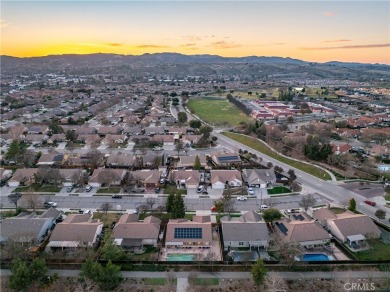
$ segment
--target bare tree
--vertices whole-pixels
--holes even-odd
[[[112,209],[112,204],[108,202],[105,202],[101,204],[101,208],[105,213],[106,215],[108,211]]]
[[[33,190],[30,186],[26,194],[23,195],[25,203],[26,203],[27,208],[31,208],[34,212],[36,207],[40,202],[39,197],[40,196],[33,193]]]
[[[22,196],[22,194],[17,192],[15,193],[11,193],[8,197],[10,202],[14,204],[15,204],[15,208],[18,208],[18,202],[19,200]]]
[[[303,196],[299,204],[302,207],[307,211],[308,208],[314,205],[316,201],[312,194],[308,194]]]
[[[81,186],[85,184],[88,180],[88,175],[85,171],[79,170],[76,172],[72,174],[71,180],[74,185],[79,185]]]
[[[176,150],[178,154],[178,156],[183,149],[184,151],[184,143],[182,141],[178,141],[180,142],[177,142],[175,146],[175,150]]]
[[[146,203],[150,208],[150,210],[153,210],[153,207],[156,202],[156,198],[149,196],[148,198],[147,196]]]
[[[39,168],[35,175],[35,179],[37,183],[44,184],[48,184],[57,185],[61,183],[62,179],[61,175],[60,174],[59,169],[55,168],[43,167],[44,168]]]
[[[161,156],[158,155],[154,157],[153,160],[153,164],[158,168],[161,163]]]
[[[112,183],[120,181],[121,178],[120,177],[114,170],[110,169],[103,169],[98,175],[98,179],[102,184],[107,186],[109,190],[109,187],[110,189]]]
[[[92,149],[86,154],[87,158],[87,159],[86,163],[93,169],[95,169],[102,164],[103,160],[103,155],[100,151],[96,149]]]
[[[161,216],[162,214],[166,209],[165,205],[160,205],[156,207],[156,209],[159,215]]]
[[[143,205],[139,205],[136,209],[141,213],[143,213],[147,211],[149,206],[145,204],[141,204]]]
[[[229,190],[227,190],[223,192],[221,201],[222,200],[224,212],[228,212],[230,215],[230,213],[233,209],[234,205],[234,202],[231,191]]]
[[[290,242],[284,241],[282,237],[278,232],[274,232],[271,236],[271,245],[273,252],[274,250],[277,256],[278,256],[280,260],[291,266],[291,265],[295,263],[295,257],[301,254],[302,252],[300,245]]]
[[[288,286],[285,280],[281,277],[277,275],[271,275],[267,274],[264,285],[265,285],[266,289],[266,291],[271,291],[269,292],[276,291],[286,291]]]
[[[22,135],[26,129],[26,127],[24,126],[15,126],[11,128],[10,128],[8,132],[8,133],[11,137],[12,140],[16,140],[19,141]]]

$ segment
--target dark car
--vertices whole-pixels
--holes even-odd
[[[202,193],[203,194],[207,195],[208,193],[208,192],[204,190]]]
[[[366,200],[364,202],[369,205],[372,206],[376,206],[376,203],[372,201]]]
[[[160,193],[161,189],[160,188],[156,188],[155,191],[156,194]]]
[[[122,197],[122,195],[116,194],[111,197],[114,199],[121,199]]]

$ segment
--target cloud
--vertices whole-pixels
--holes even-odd
[[[79,45],[84,46],[88,46],[105,47],[119,47],[123,45],[119,43],[109,43],[105,44],[91,43],[82,43]]]
[[[9,24],[11,23],[9,23],[2,19],[0,19],[0,28],[5,28],[11,25]]]
[[[233,43],[235,42],[217,41],[219,42],[215,42],[211,43],[211,46],[218,49],[226,49],[242,47],[244,45]]]
[[[199,36],[195,35],[185,35],[180,37],[182,38],[189,41],[200,41],[203,39]]]
[[[322,42],[325,43],[331,43],[346,42],[350,42],[353,40],[345,39],[339,39],[337,40],[326,40]]]
[[[119,43],[109,43],[107,44],[106,45],[106,46],[117,47],[119,47],[123,45]]]
[[[271,44],[274,45],[285,45],[287,43],[280,42],[278,43]]]
[[[180,46],[184,48],[192,47],[196,46],[196,43],[187,43],[189,44],[184,44]]]
[[[144,44],[136,46],[136,48],[148,49],[149,48],[168,48],[168,46],[159,45],[147,44]]]
[[[327,11],[322,14],[327,17],[332,17],[336,15],[336,13],[331,11]]]
[[[360,45],[341,46],[331,47],[307,47],[299,48],[302,50],[324,50],[343,49],[352,49],[371,48],[377,48],[386,47],[390,47],[390,43],[386,44],[378,44]]]

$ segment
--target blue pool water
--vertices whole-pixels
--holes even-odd
[[[193,261],[194,259],[194,255],[192,254],[168,254],[167,259],[167,261]]]
[[[304,254],[303,257],[303,261],[329,261],[331,260],[330,257],[324,254]]]

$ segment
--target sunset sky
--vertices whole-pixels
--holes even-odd
[[[249,2],[229,1],[138,1],[49,1],[1,1],[1,54],[21,57],[40,56],[55,54],[65,54],[110,53],[139,55],[144,53],[173,52],[188,54],[215,54],[223,56],[246,56],[250,55],[291,57],[309,61],[324,62],[332,60],[390,64],[390,1],[347,1],[343,2],[321,1],[253,1]]]

